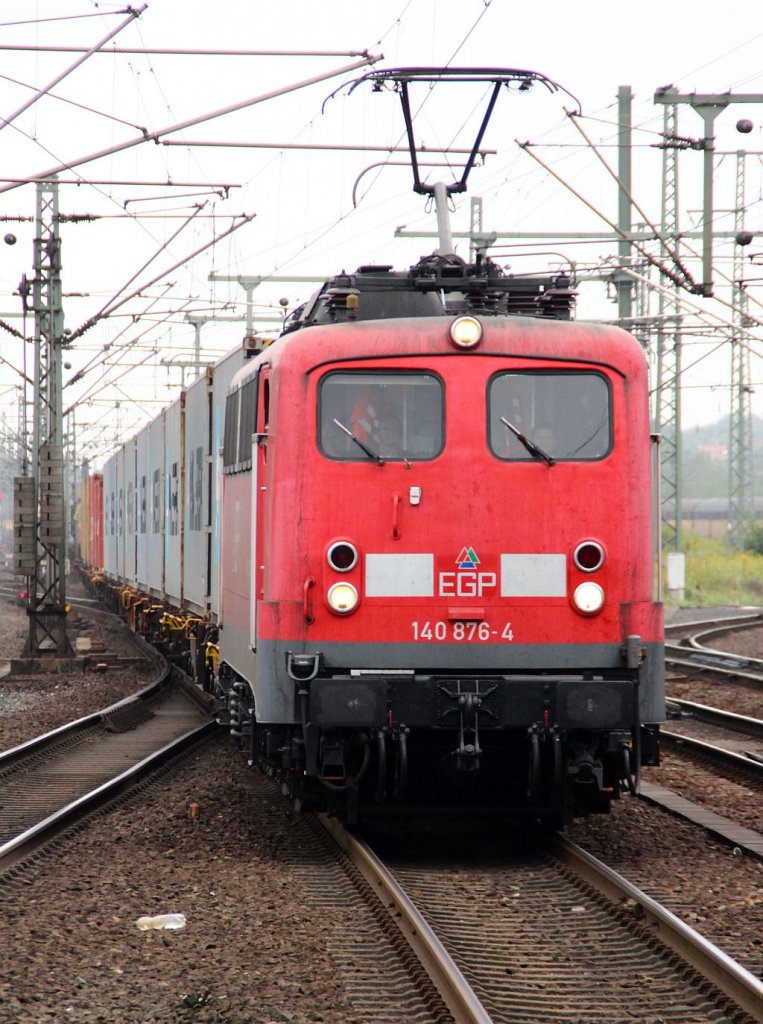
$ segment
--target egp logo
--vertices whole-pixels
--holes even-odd
[[[458,571],[443,571],[439,573],[439,597],[481,597],[487,591],[495,589],[497,582],[496,572],[479,571],[480,560],[472,546],[465,546],[461,550],[455,563],[458,567]]]

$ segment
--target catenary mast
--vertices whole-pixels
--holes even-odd
[[[61,252],[58,207],[58,183],[54,180],[37,183],[36,228],[34,244],[34,277],[31,288],[35,327],[34,344],[34,393],[30,475],[16,479],[16,573],[27,576],[29,631],[25,652],[27,656],[53,655],[63,657],[72,654],[66,628],[66,531],[64,497],[62,398],[62,350],[65,346],[61,282]],[[29,290],[24,281],[21,289],[24,302],[28,302]]]

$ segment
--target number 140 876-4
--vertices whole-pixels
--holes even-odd
[[[413,641],[451,641],[482,642],[499,640],[509,642],[514,639],[511,623],[507,622],[503,627],[492,627],[489,623],[482,621],[416,621],[412,622]]]

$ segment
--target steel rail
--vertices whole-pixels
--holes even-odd
[[[687,736],[661,727],[660,736],[672,743],[725,764],[742,770],[757,777],[763,778],[763,763],[751,757],[717,746],[706,741]]]
[[[180,736],[123,772],[73,801],[22,833],[0,846],[0,872],[6,870],[15,863],[25,858],[45,842],[75,822],[134,784],[143,776],[200,739],[209,732],[217,728],[216,722],[210,720]]]
[[[41,752],[60,740],[91,728],[119,709],[138,701],[146,702],[158,693],[170,680],[173,675],[177,685],[204,710],[210,710],[203,696],[191,683],[187,683],[181,673],[176,673],[174,667],[167,663],[158,676],[145,687],[105,708],[62,725],[9,749],[0,752],[0,770],[7,768],[34,754]]]
[[[710,671],[759,683],[763,682],[763,659],[738,655],[731,652],[708,647],[701,643],[702,638],[760,626],[763,622],[763,614],[757,612],[723,619],[701,620],[685,623],[674,623],[666,626],[666,633],[690,632],[686,640],[678,644],[665,642],[665,663],[696,671]]]
[[[719,664],[718,660],[710,660],[718,656],[713,656],[708,652],[706,660],[699,660],[702,656],[701,652],[696,652],[697,656],[695,659],[672,656],[671,651],[686,652],[690,649],[670,646],[666,645],[666,650],[665,664],[691,670],[696,673],[715,673],[719,675],[742,680],[748,680],[759,684],[763,683],[763,675],[759,672],[748,672],[740,665],[738,660],[736,665],[732,664],[733,656],[727,654],[725,660],[727,664]],[[746,662],[750,659],[742,659]]]
[[[319,814],[320,823],[359,871],[414,952],[457,1024],[492,1024],[491,1018],[457,966],[432,929],[388,870],[364,842],[346,831],[335,819]]]
[[[98,724],[105,717],[120,708],[139,700],[146,701],[157,693],[168,681],[172,672],[172,666],[162,658],[158,675],[143,688],[105,708],[62,725],[9,749],[0,752],[0,770],[8,767],[35,753],[41,752],[59,740],[87,729]],[[152,653],[155,659],[158,653],[151,648]],[[135,641],[135,634],[130,635]]]
[[[721,657],[734,657],[733,653],[709,647],[700,641],[704,638],[721,636],[746,628],[752,628],[757,625],[763,624],[763,618],[759,617],[757,622],[744,623],[735,625],[716,625],[712,628],[689,636],[688,642],[691,648],[705,654]],[[759,667],[763,672],[763,659],[749,656],[736,656],[744,659],[747,664]]]
[[[563,836],[556,836],[550,848],[551,853],[617,906],[625,899],[633,900],[641,915],[640,919],[664,945],[707,979],[722,993],[755,1019],[763,1020],[763,982],[694,929],[611,868]],[[413,905],[405,892],[365,843],[345,831],[337,821],[321,815],[320,822],[363,876],[416,954],[456,1021],[489,1024],[490,1017],[433,931]]]
[[[36,824],[0,846],[0,872],[21,859],[48,839],[137,781],[141,776],[173,756],[217,726],[215,720],[211,719],[176,738],[124,771],[77,798]],[[173,681],[199,706],[208,711],[203,695],[154,648],[141,637],[128,629],[128,635],[133,645],[155,662],[158,670],[154,678],[140,689],[109,706],[65,724],[0,753],[0,770],[11,767],[54,746],[59,741],[85,732],[122,708],[137,702],[147,702]],[[105,609],[91,606],[89,599],[73,601],[72,605],[98,617],[114,619],[119,617]]]
[[[686,642],[691,646],[697,649],[703,649],[704,645],[699,641],[702,637],[738,631],[763,625],[763,613],[758,610],[723,618],[714,617],[710,619],[671,623],[665,625],[665,633],[689,632],[690,636]]]
[[[610,899],[619,903],[625,898],[634,900],[643,915],[641,919],[665,945],[717,987],[738,1006],[757,1020],[763,1020],[763,982],[694,929],[626,879],[589,853],[566,838],[558,835],[554,841],[554,852],[558,857]]]
[[[710,724],[756,738],[763,737],[763,720],[727,711],[692,701],[679,698],[667,697],[666,704],[676,706],[691,713],[693,720]]]
[[[763,625],[763,614],[757,612],[722,619],[700,620],[683,623],[673,623],[665,626],[666,636],[678,632],[689,633],[685,640],[678,644],[666,642],[665,651],[684,653],[695,651],[700,654],[730,660],[734,660],[760,665],[763,669],[763,660],[735,655],[731,652],[707,647],[701,642],[701,638],[730,633]]]
[[[752,626],[763,623],[763,613],[759,610],[751,610],[747,612],[721,619],[717,617],[710,619],[702,619],[683,622],[666,623],[664,631],[669,632],[691,630],[708,626],[711,631],[714,627],[724,628],[732,626],[736,628],[747,625]]]

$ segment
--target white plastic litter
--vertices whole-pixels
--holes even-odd
[[[178,930],[184,928],[186,924],[186,918],[184,914],[171,913],[154,916],[140,916],[134,923],[139,930],[163,929],[170,930]]]

